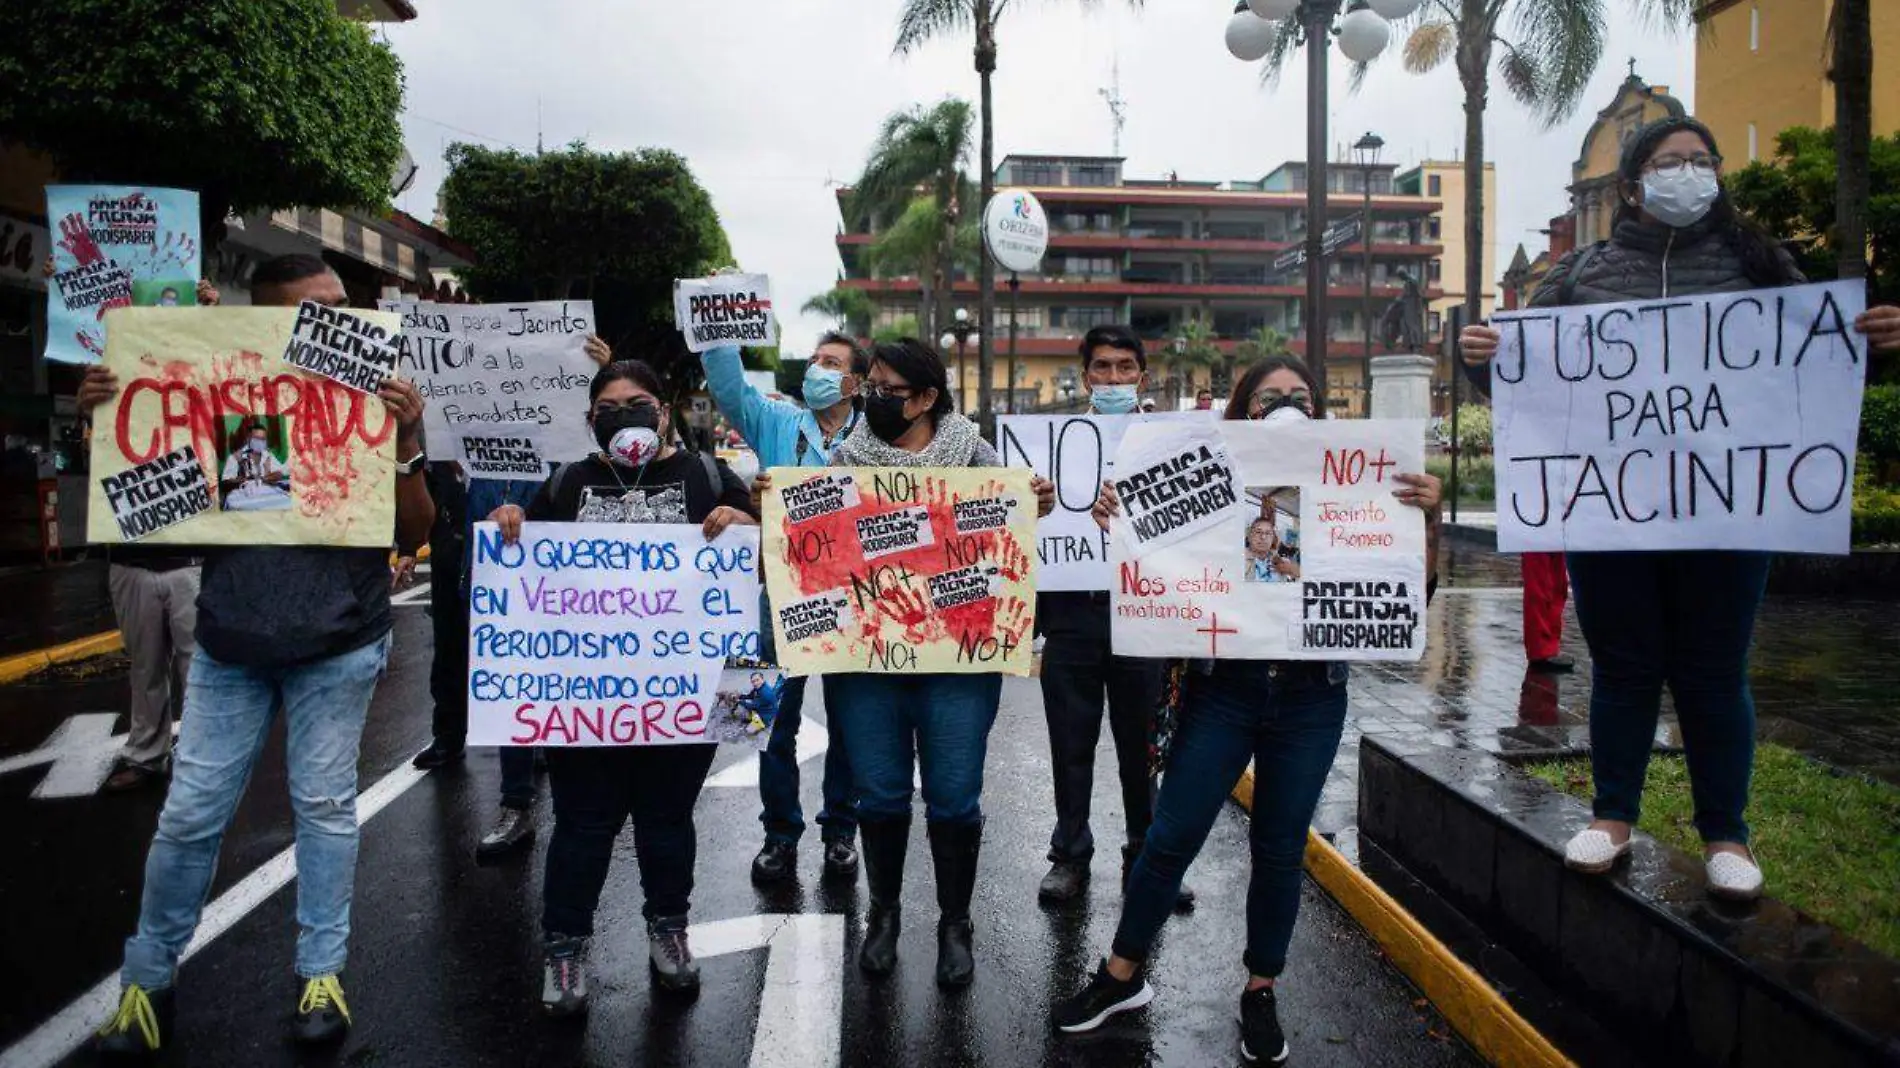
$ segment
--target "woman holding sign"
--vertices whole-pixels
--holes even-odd
[[[1085,989],[1055,1005],[1051,1018],[1066,1033],[1090,1032],[1117,1014],[1144,1007],[1156,996],[1142,974],[1153,942],[1172,909],[1185,871],[1201,849],[1233,786],[1251,759],[1256,773],[1251,828],[1253,870],[1248,894],[1245,963],[1250,974],[1240,1001],[1243,1056],[1278,1063],[1289,1053],[1278,1019],[1274,988],[1284,965],[1300,900],[1301,869],[1308,829],[1341,740],[1347,707],[1347,665],[1342,662],[1224,659],[1190,662],[1181,682],[1179,725],[1157,799],[1154,822],[1131,872],[1112,951]],[[1309,419],[1318,416],[1320,391],[1306,364],[1294,357],[1273,357],[1254,364],[1240,379],[1224,413],[1227,420]],[[1439,481],[1428,474],[1399,474],[1396,498],[1428,514],[1427,575],[1435,574]],[[1122,509],[1112,483],[1105,483],[1093,515],[1105,531]]]
[[[693,886],[697,836],[691,812],[714,760],[716,745],[708,743],[625,747],[550,747],[545,749],[556,824],[548,850],[543,887],[544,1007],[551,1015],[570,1015],[586,1009],[586,948],[618,832],[630,817],[633,822],[652,974],[661,990],[694,991],[700,975],[687,941],[689,901]],[[544,522],[701,523],[709,540],[731,525],[756,525],[748,487],[721,461],[676,449],[659,377],[644,362],[619,360],[602,368],[591,383],[589,420],[602,452],[563,468],[544,484],[526,509],[507,503],[490,514],[507,544],[518,542],[523,519]]]
[[[1593,660],[1590,730],[1595,792],[1593,822],[1567,844],[1566,864],[1583,873],[1606,873],[1628,852],[1656,730],[1663,684],[1670,684],[1686,753],[1711,894],[1748,901],[1759,896],[1763,882],[1744,817],[1754,756],[1755,716],[1746,670],[1755,614],[1764,593],[1771,558],[1762,552],[1682,551],[1566,554],[1579,620]],[[1620,168],[1620,205],[1611,239],[1570,253],[1555,265],[1530,302],[1532,307],[1554,307],[1740,291],[1801,283],[1802,275],[1776,241],[1740,215],[1721,184],[1722,159],[1711,131],[1691,118],[1671,118],[1644,127],[1626,145]],[[1468,374],[1486,394],[1501,334],[1490,326],[1466,326],[1459,339]],[[1875,351],[1900,351],[1900,307],[1870,307],[1854,324]]]
[[[937,981],[947,987],[963,987],[973,980],[971,904],[983,823],[980,802],[988,735],[998,713],[1001,689],[1000,675],[940,673],[906,674],[843,673],[832,676],[828,696],[835,697],[857,789],[862,852],[872,900],[858,962],[865,972],[882,976],[895,968],[901,892],[911,823],[913,766],[920,768],[940,912]],[[931,468],[997,467],[1001,459],[972,422],[954,411],[945,366],[938,354],[914,339],[877,346],[862,392],[865,416],[831,455],[832,466]],[[1053,508],[1053,483],[1034,480],[1041,516]]]

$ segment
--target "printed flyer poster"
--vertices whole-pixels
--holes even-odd
[[[54,274],[48,286],[47,359],[71,363],[97,363],[105,351],[105,315],[113,309],[135,306],[187,306],[196,304],[196,286],[201,276],[199,196],[195,192],[164,188],[57,184],[46,188],[48,215],[53,231]]]
[[[300,309],[271,307],[201,308],[129,308],[111,314],[104,363],[119,377],[119,394],[93,412],[88,539],[96,544],[129,541],[190,545],[305,545],[390,547],[394,534],[396,424],[380,398],[285,363]],[[365,321],[366,327],[393,332],[398,317],[380,312],[339,312]]]
[[[1036,499],[1030,487],[1032,472],[1022,469],[774,468],[762,515],[764,566],[780,663],[794,676],[837,671],[883,673],[932,672],[1030,674],[1034,620]]]
[[[1424,471],[1424,422],[1355,419],[1351,421],[1148,423],[1131,427],[1122,440],[1113,475],[1122,513],[1110,526],[1114,570],[1112,642],[1115,653],[1138,656],[1291,660],[1417,660],[1426,643],[1426,537],[1424,512],[1396,500],[1394,475]]]

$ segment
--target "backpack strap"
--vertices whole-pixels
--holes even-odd
[[[718,462],[716,456],[710,451],[702,450],[696,454],[707,477],[711,497],[716,501],[719,497],[723,488],[723,482],[718,469]]]
[[[1587,247],[1565,275],[1559,287],[1559,305],[1568,306],[1574,302],[1575,294],[1585,269],[1608,242],[1600,241]]]

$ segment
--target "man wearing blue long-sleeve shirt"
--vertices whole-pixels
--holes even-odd
[[[709,388],[719,409],[756,452],[761,470],[776,466],[827,466],[833,446],[849,434],[860,417],[856,400],[857,388],[869,371],[869,355],[851,339],[839,333],[827,333],[819,340],[807,370],[803,390],[806,406],[769,398],[746,381],[738,348],[719,347],[704,353],[703,362]],[[796,872],[796,845],[805,827],[799,796],[799,773],[796,749],[806,678],[785,678],[778,713],[767,748],[760,757],[760,789],[766,840],[751,869],[755,883],[773,883],[791,878]],[[824,873],[827,877],[854,878],[858,863],[855,843],[857,823],[849,763],[836,727],[838,716],[827,713],[828,742],[822,790],[825,803],[817,819],[824,842]],[[766,659],[775,657],[768,611],[761,616]]]

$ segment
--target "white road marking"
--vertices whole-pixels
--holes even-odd
[[[426,606],[430,603],[429,596],[432,587],[430,583],[422,583],[402,591],[392,594],[390,599],[392,606]]]
[[[51,764],[31,795],[34,799],[51,799],[89,796],[96,793],[110,775],[124,735],[114,735],[113,726],[118,717],[116,713],[86,713],[72,716],[56,728],[37,749],[0,760],[0,775]]]
[[[840,1064],[844,954],[844,918],[838,915],[798,914],[763,914],[691,925],[689,936],[694,955],[702,959],[763,948],[769,951],[759,1013],[749,1068],[805,1068]]]
[[[0,1054],[0,1068],[47,1068],[58,1063],[80,1047],[114,1010],[120,993],[119,977],[115,972]],[[209,904],[205,909],[196,935],[181,956],[181,964],[238,923],[296,876],[293,845],[279,853]],[[357,810],[359,827],[424,778],[427,773],[413,768],[406,760],[358,797]]]

